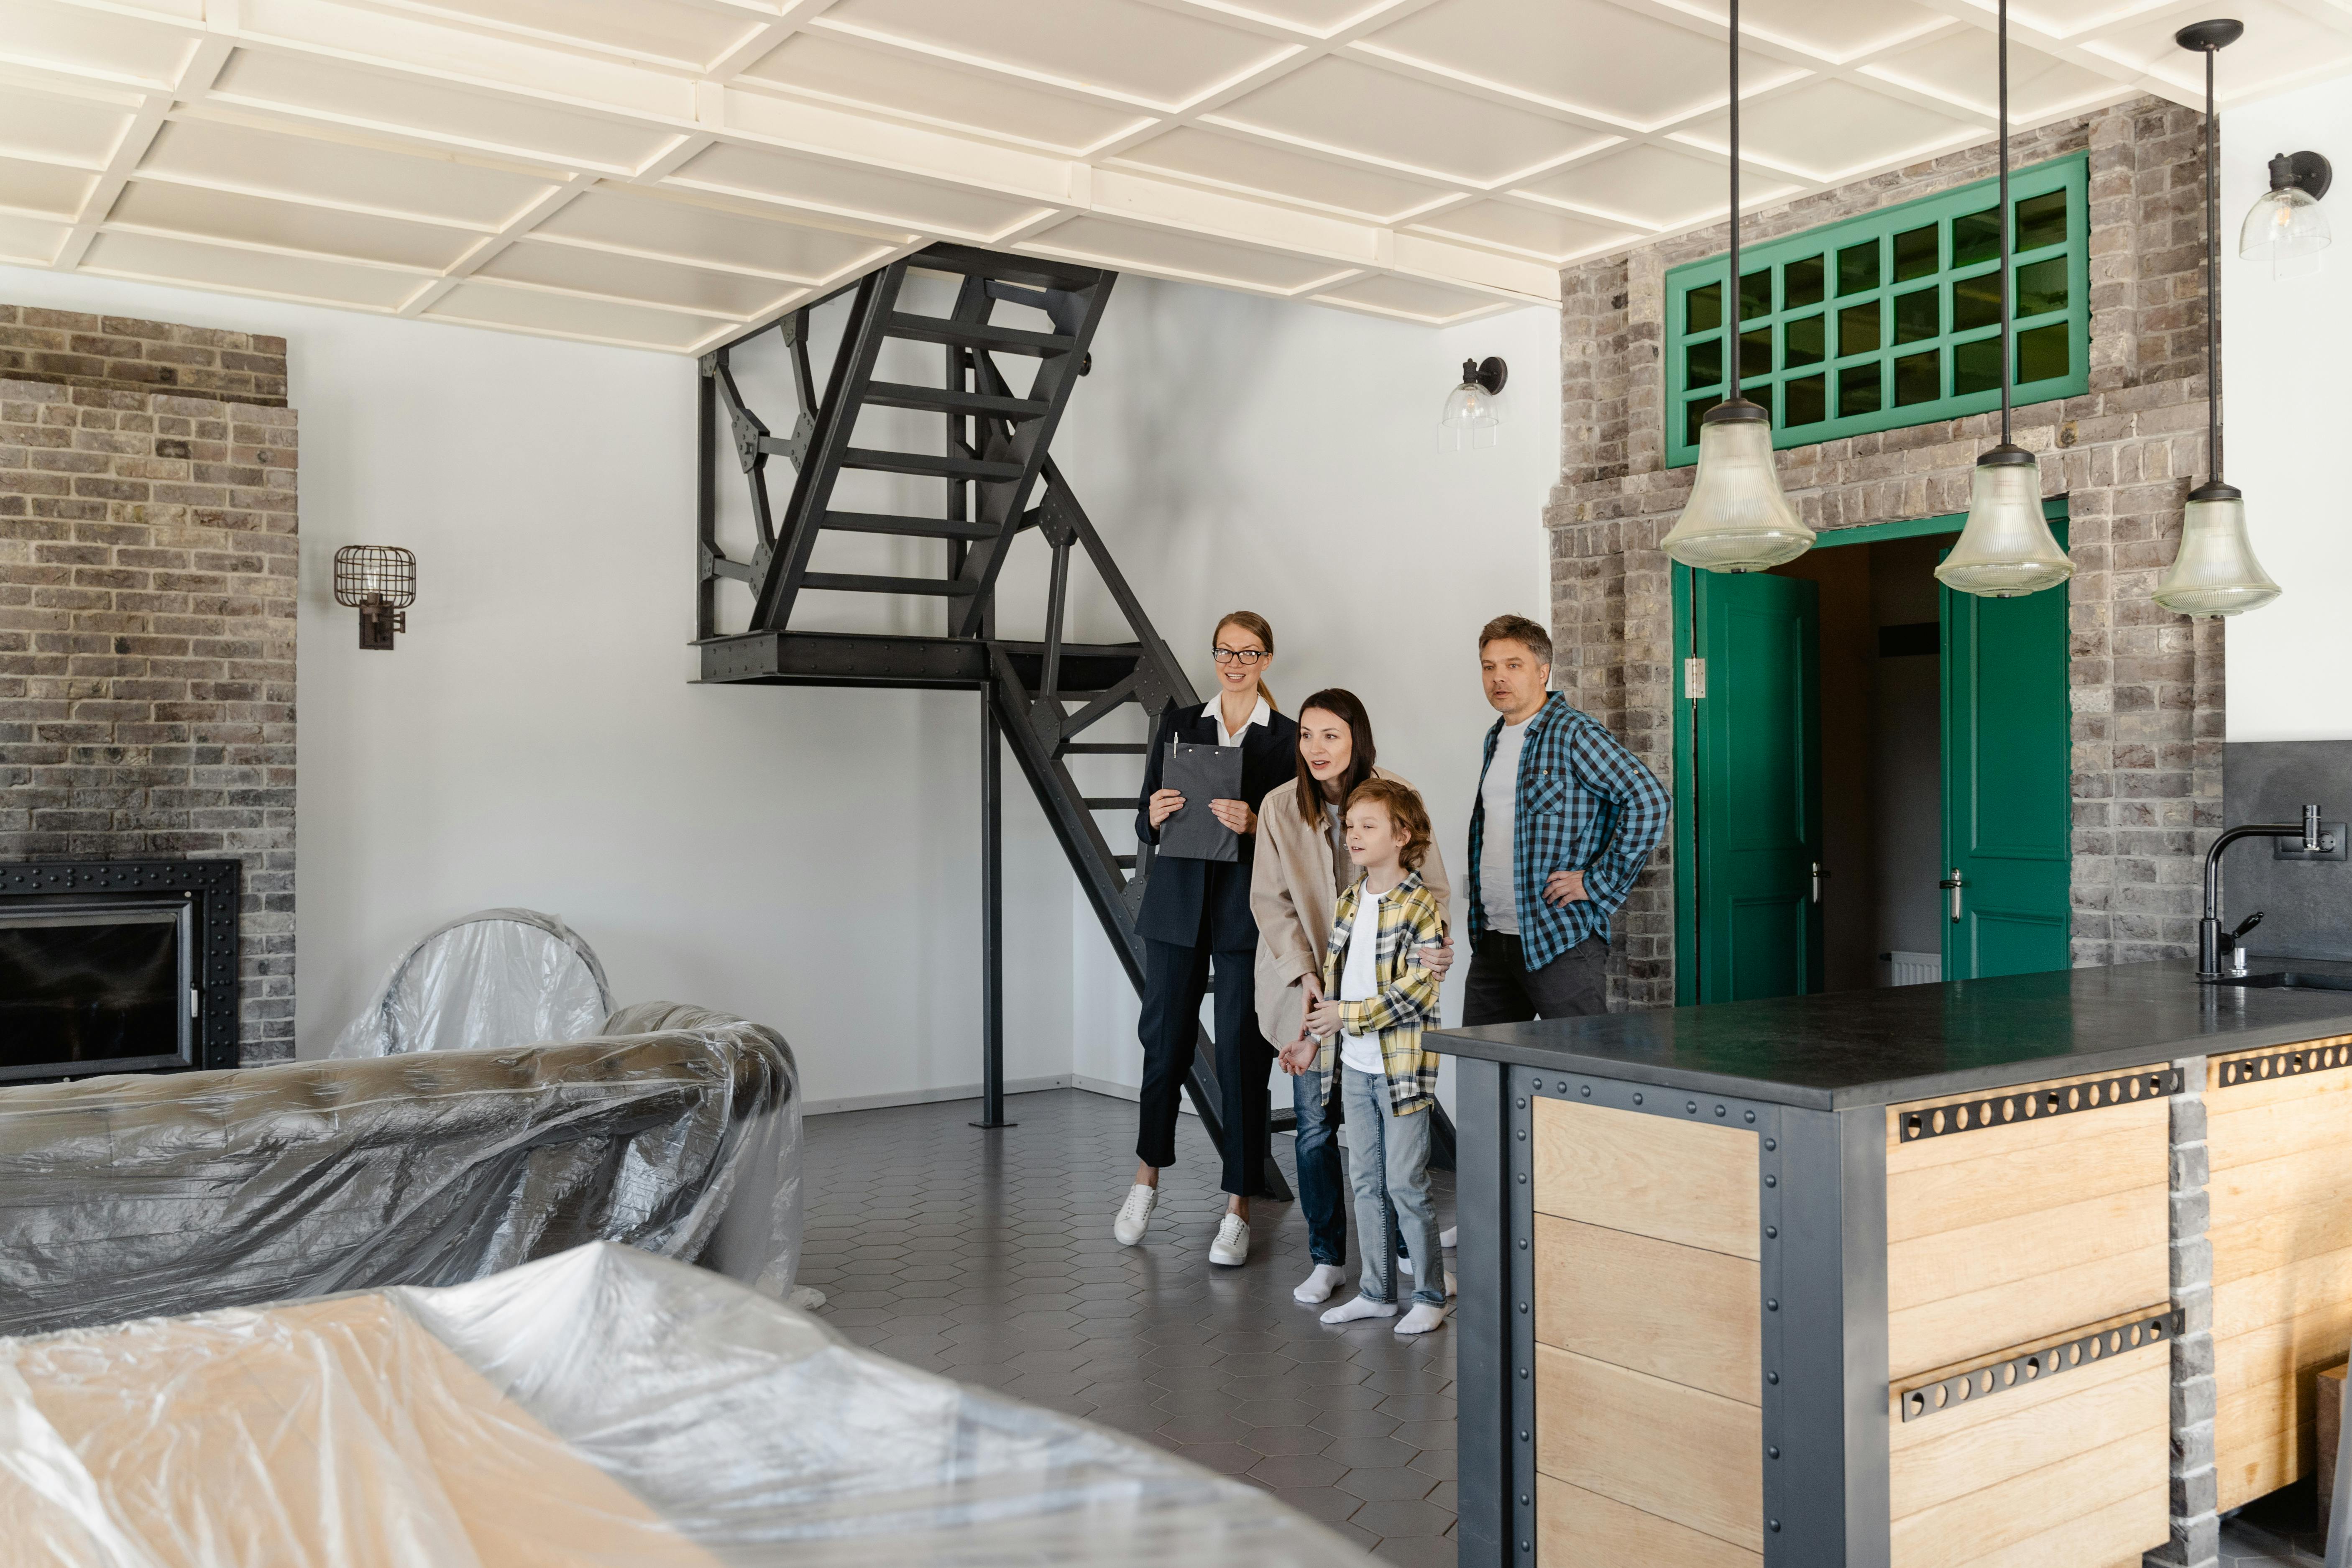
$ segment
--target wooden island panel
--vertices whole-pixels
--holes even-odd
[[[2298,1480],[2315,1469],[2315,1379],[2320,1371],[2343,1363],[2352,1336],[2352,1067],[2340,1065],[2352,1037],[2336,1037],[2301,1046],[2212,1058],[2207,1068],[2208,1237],[2212,1250],[2213,1332],[2217,1407],[2214,1430],[2219,1506],[2226,1510]],[[2325,1067],[2278,1074],[2276,1065],[2300,1054]]]

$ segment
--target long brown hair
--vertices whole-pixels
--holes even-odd
[[[1316,692],[1303,702],[1300,710],[1302,742],[1305,730],[1305,715],[1310,710],[1324,710],[1339,719],[1349,730],[1351,752],[1349,767],[1338,782],[1339,801],[1346,802],[1357,789],[1372,777],[1376,755],[1373,735],[1365,709],[1356,695],[1343,689],[1328,689]],[[1303,820],[1311,826],[1321,820],[1325,800],[1320,788],[1301,753],[1297,763],[1298,804]]]
[[[1272,629],[1265,618],[1254,611],[1237,610],[1227,614],[1221,618],[1213,630],[1213,646],[1217,635],[1229,625],[1238,626],[1259,641],[1266,655],[1272,656],[1276,647]],[[1262,677],[1258,683],[1258,690],[1272,710],[1279,711],[1279,702]]]

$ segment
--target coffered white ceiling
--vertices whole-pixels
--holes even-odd
[[[0,260],[692,353],[938,238],[1034,252],[1433,323],[1557,298],[1559,266],[1720,219],[1726,142],[1722,0],[0,0]],[[1742,16],[1745,194],[1759,204],[1864,176],[1990,136],[1991,9],[1972,0],[1750,0]],[[2201,102],[2199,62],[2169,43],[2211,0],[2016,0],[2013,101],[2026,125],[2146,92]],[[2352,0],[2231,0],[2247,37],[2222,58],[2225,104],[2352,71]]]

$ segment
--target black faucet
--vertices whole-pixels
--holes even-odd
[[[2321,832],[2319,805],[2305,804],[2301,825],[2253,824],[2229,829],[2214,840],[2206,858],[2204,871],[2204,911],[2200,925],[2198,981],[2210,984],[2223,980],[2220,952],[2221,940],[2221,858],[2229,845],[2246,837],[2300,838],[2305,853],[2323,853],[2335,848],[2334,835]],[[2251,928],[2251,921],[2233,935],[2233,940]]]

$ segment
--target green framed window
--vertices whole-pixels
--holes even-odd
[[[1666,274],[1667,465],[1695,463],[1701,416],[1727,396],[1733,374],[1747,396],[1771,410],[1775,446],[1783,447],[1956,417],[1999,407],[2000,377],[1998,183],[1991,179],[1742,250],[1737,331],[1730,328],[1724,299],[1726,256],[1676,267]],[[2088,327],[2087,154],[2076,154],[2013,173],[2015,400],[2019,405],[2081,394],[2087,389]]]

